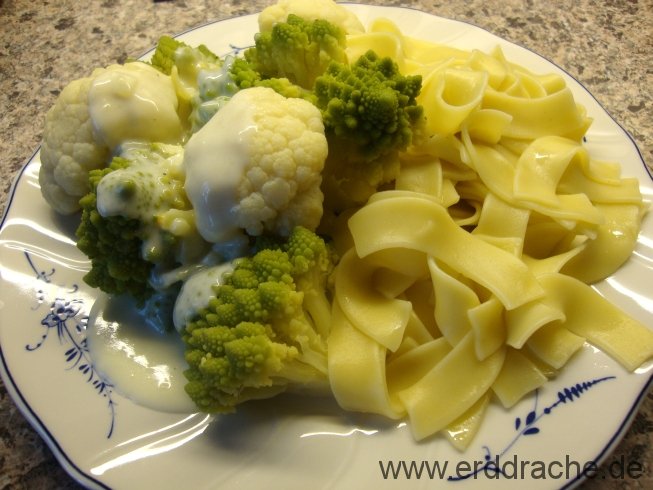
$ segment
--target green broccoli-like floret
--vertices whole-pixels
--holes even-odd
[[[350,65],[339,63],[331,63],[325,73],[316,79],[314,90],[317,107],[321,109],[330,152],[325,165],[323,184],[325,196],[325,207],[339,211],[351,206],[363,204],[381,186],[394,180],[399,172],[399,153],[408,147],[423,121],[423,108],[415,101],[421,89],[421,76],[405,76],[401,74],[396,63],[388,57],[380,57],[371,50]]]
[[[161,36],[158,41],[154,52],[150,60],[150,64],[165,74],[170,75],[173,67],[182,64],[186,64],[190,65],[189,61],[194,61],[200,64],[209,65],[217,65],[221,64],[219,57],[204,45],[200,45],[196,47],[192,47],[180,40],[167,36]]]
[[[230,76],[230,70],[233,58],[229,56],[222,59],[204,45],[194,47],[168,36],[161,36],[149,63],[156,68],[172,77],[180,104],[180,113],[189,120],[191,133],[197,132],[217,111],[221,109],[238,90],[238,86]]]
[[[405,76],[401,74],[396,63],[389,57],[381,58],[372,51],[369,51],[352,64],[332,63],[324,74],[316,80],[315,89],[318,107],[322,109],[325,126],[334,136],[355,143],[358,149],[356,157],[366,161],[372,161],[385,154],[404,149],[411,143],[414,125],[423,117],[423,108],[415,102],[421,88],[421,76]]]
[[[251,63],[243,58],[235,58],[230,68],[230,74],[234,82],[240,89],[251,88],[256,86],[262,79],[261,75],[254,67]]]
[[[255,35],[255,46],[246,50],[244,54],[245,58],[263,78],[287,78],[291,82],[309,90],[313,87],[315,79],[323,73],[332,61],[346,63],[347,59],[345,50],[346,42],[345,33],[337,26],[323,19],[308,21],[294,14],[290,14],[286,21],[275,24],[270,32],[260,32]]]
[[[185,374],[188,380],[186,391],[201,410],[208,412],[232,412],[236,405],[249,399],[269,397],[290,389],[328,392],[327,357],[327,338],[330,327],[330,302],[328,296],[328,279],[334,262],[330,247],[316,234],[302,227],[296,227],[286,242],[266,241],[273,248],[263,248],[250,257],[238,259],[232,272],[225,275],[222,284],[213,287],[214,295],[206,308],[200,312],[196,319],[188,323],[182,333],[186,348],[185,356],[189,367]]]
[[[166,289],[170,284],[153,286],[153,274],[170,270],[181,264],[190,263],[206,251],[196,230],[193,212],[183,189],[182,147],[172,145],[135,143],[124,147],[122,156],[115,156],[107,168],[94,170],[89,173],[90,192],[81,199],[82,214],[80,223],[76,231],[77,246],[91,261],[91,270],[83,277],[86,283],[109,294],[127,294],[142,304],[158,290]]]
[[[137,220],[118,216],[107,218],[102,217],[97,209],[97,186],[102,178],[111,172],[129,166],[129,162],[123,158],[115,157],[108,168],[91,171],[89,175],[91,191],[80,200],[82,211],[81,221],[76,231],[77,247],[91,259],[91,269],[84,277],[84,281],[91,286],[111,294],[127,294],[142,302],[155,291],[147,282],[154,263],[143,260],[141,256],[142,240],[140,236],[141,223]]]
[[[236,86],[240,89],[245,89],[255,87],[266,87],[271,88],[281,95],[287,98],[302,98],[314,103],[315,99],[313,92],[298,85],[292,82],[287,78],[263,78],[261,74],[257,71],[252,63],[244,58],[236,58],[231,65],[229,71],[231,78]]]

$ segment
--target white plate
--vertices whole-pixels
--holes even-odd
[[[515,476],[530,480],[528,488],[556,488],[574,485],[578,466],[593,461],[604,461],[623,435],[651,381],[651,365],[629,375],[612,360],[589,346],[566,367],[560,377],[509,411],[493,406],[471,447],[462,455],[440,437],[418,444],[413,441],[407,425],[340,411],[333,402],[287,399],[261,402],[234,415],[211,419],[201,414],[169,414],[146,409],[124,398],[95,371],[85,345],[85,323],[96,294],[81,281],[88,264],[73,243],[75,220],[56,217],[41,198],[38,182],[39,158],[38,151],[20,174],[12,190],[0,233],[2,289],[0,295],[1,374],[14,400],[73,477],[92,488],[302,488],[400,488],[436,486],[498,488],[523,487],[524,480],[513,476],[512,462],[524,467]],[[365,24],[374,17],[387,15],[410,34],[467,49],[501,46],[508,58],[535,71],[561,73],[595,121],[586,138],[591,154],[621,162],[626,175],[639,177],[647,202],[653,195],[653,184],[634,142],[585,89],[563,71],[537,55],[473,26],[402,8],[349,5]],[[647,287],[653,274],[653,221],[650,216],[645,220],[634,255],[615,275],[597,286],[600,291],[622,308],[653,328],[653,300]],[[245,16],[203,26],[180,35],[189,45],[203,43],[220,55],[251,44],[257,16]],[[425,467],[421,479],[401,475],[396,482],[380,465],[404,460],[409,466],[411,461],[447,464],[443,482],[436,472],[431,481]],[[498,455],[506,471],[500,476],[480,468]],[[468,478],[454,483],[446,478],[476,464],[478,471],[462,471]],[[550,470],[539,479],[541,469]]]

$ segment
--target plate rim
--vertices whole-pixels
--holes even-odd
[[[113,488],[89,474],[72,460],[32,406],[26,400],[7,363],[3,345],[0,341],[0,374],[12,402],[47,445],[58,462],[70,476],[80,484],[95,488],[108,489]],[[650,180],[653,184],[653,169],[647,165],[640,149],[633,135],[617,120],[585,85],[563,67],[529,47],[516,42],[505,39],[486,28],[465,20],[455,19],[424,11],[412,6],[376,5],[348,2],[338,2],[349,7],[377,10],[407,10],[436,19],[459,24],[488,34],[498,40],[528,51],[564,73],[576,82],[577,86],[590,96],[593,100],[629,140]],[[599,464],[604,461],[621,441],[631,425],[646,395],[653,384],[653,370],[647,380],[642,383],[642,387],[614,434],[603,446],[595,461]],[[25,174],[41,150],[40,143],[33,152],[24,162],[13,178],[0,220],[0,233],[4,230],[5,224],[17,195],[19,184],[26,178]],[[206,21],[174,34],[174,38],[182,37],[195,31],[233,20],[257,16],[260,12],[232,16]],[[556,488],[566,489],[575,487],[587,479],[582,474],[565,482]],[[143,59],[153,52],[155,47],[144,51],[137,59]]]

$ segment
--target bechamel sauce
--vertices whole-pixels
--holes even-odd
[[[247,90],[239,92],[196,133],[186,143],[184,160],[186,175],[185,187],[187,195],[195,210],[197,228],[204,239],[213,243],[217,243],[233,239],[240,231],[236,223],[233,209],[236,204],[236,189],[242,178],[244,170],[249,162],[248,141],[251,134],[257,130],[253,117],[253,107],[250,101],[251,93]]]
[[[109,173],[102,178],[97,187],[97,210],[103,217],[116,216],[138,219],[146,223],[154,216],[169,210],[170,206],[165,197],[170,195],[170,184],[162,181],[178,180],[180,184],[184,181],[183,152],[179,147],[172,145],[158,145],[156,149],[149,149],[149,144],[131,141],[122,145],[119,155],[131,161],[131,165],[126,168],[119,169]],[[124,196],[124,189],[127,184],[133,186],[130,196]]]
[[[208,306],[209,301],[211,294],[211,287],[221,283],[221,279],[224,273],[232,271],[234,267],[233,261],[215,266],[208,267],[193,274],[185,281],[175,303],[173,314],[173,322],[177,330],[180,331],[185,327],[186,322],[202,309]]]
[[[220,110],[229,102],[231,98],[238,90],[230,75],[230,71],[235,58],[231,56],[227,56],[219,69],[199,69],[196,82],[198,87],[198,92],[193,96],[194,100],[192,113],[190,118],[193,126],[193,132],[197,132],[204,125]]]
[[[162,333],[147,325],[132,301],[124,298],[102,296],[96,302],[91,311],[87,328],[87,344],[94,368],[112,383],[116,391],[140,405],[159,411],[178,413],[192,413],[198,410],[184,390],[186,382],[183,372],[187,367],[183,354],[183,343],[177,331]]]
[[[123,65],[112,65],[101,71],[94,77],[88,96],[89,113],[96,137],[108,147],[114,149],[124,141],[135,140],[154,141],[168,143],[179,142],[183,135],[183,126],[177,112],[178,102],[174,86],[170,78],[144,62],[131,62]]]
[[[160,411],[182,413],[196,411],[196,407],[184,391],[186,381],[183,372],[187,367],[184,357],[184,345],[178,332],[184,327],[187,320],[208,305],[211,294],[211,286],[220,283],[223,274],[234,269],[233,261],[222,264],[204,268],[193,274],[186,280],[176,300],[173,315],[176,332],[163,332],[149,325],[133,301],[129,298],[101,296],[92,307],[87,328],[87,344],[94,367],[113,384],[117,392],[139,404]]]

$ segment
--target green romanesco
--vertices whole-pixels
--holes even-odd
[[[78,248],[91,259],[91,269],[84,277],[85,282],[110,294],[128,294],[142,302],[154,295],[154,275],[170,270],[180,264],[191,263],[207,252],[208,246],[199,236],[196,230],[193,213],[183,188],[182,147],[174,145],[132,143],[124,147],[120,156],[114,157],[108,168],[90,171],[89,178],[91,191],[80,200],[82,211],[81,221],[76,231]]]
[[[314,103],[315,99],[313,92],[298,85],[292,82],[287,78],[263,78],[261,74],[255,69],[254,65],[243,58],[235,58],[230,68],[230,76],[234,83],[241,89],[256,87],[265,87],[270,88],[286,98],[302,98]]]
[[[203,44],[193,47],[177,39],[167,36],[161,36],[158,40],[155,50],[151,57],[150,62],[153,66],[169,76],[175,67],[186,75],[196,78],[198,71],[205,68],[210,68],[221,65],[219,57]]]
[[[185,374],[188,380],[185,390],[203,412],[232,412],[236,405],[249,399],[267,397],[289,390],[329,392],[327,369],[327,341],[330,325],[329,277],[334,263],[330,247],[316,234],[302,227],[296,227],[286,241],[266,240],[267,248],[261,249],[252,256],[238,260],[232,272],[226,274],[219,285],[213,286],[214,296],[196,318],[188,323],[181,333],[187,349],[185,355],[189,367]]]
[[[76,231],[77,247],[91,259],[91,269],[84,277],[85,282],[110,294],[128,294],[142,301],[154,292],[147,280],[154,264],[141,258],[142,241],[139,237],[140,221],[119,216],[108,219],[102,218],[97,209],[97,185],[104,176],[111,172],[129,165],[127,160],[116,156],[108,168],[93,170],[89,173],[91,191],[80,200],[82,211],[81,221]]]
[[[194,47],[169,36],[161,36],[150,61],[153,66],[171,77],[175,85],[178,97],[185,109],[185,115],[188,119],[191,133],[198,131],[208,120],[228,102],[239,88],[229,74],[234,58],[229,56],[222,59],[217,56],[205,45]]]
[[[244,57],[263,78],[286,78],[291,82],[300,86],[305,89],[312,89],[316,78],[323,73],[332,61],[343,63],[347,62],[345,50],[346,40],[344,31],[335,25],[323,19],[308,21],[294,14],[290,14],[285,22],[276,23],[269,32],[258,32],[255,36],[255,46],[244,51]]]
[[[325,73],[316,79],[314,90],[317,107],[321,110],[330,152],[325,166],[323,190],[325,194],[325,206],[338,211],[353,205],[363,204],[379,187],[394,180],[399,172],[399,153],[407,148],[423,123],[423,109],[416,100],[421,88],[421,76],[405,76],[400,73],[397,64],[388,57],[381,58],[371,50],[350,65],[343,63],[331,63]]]

